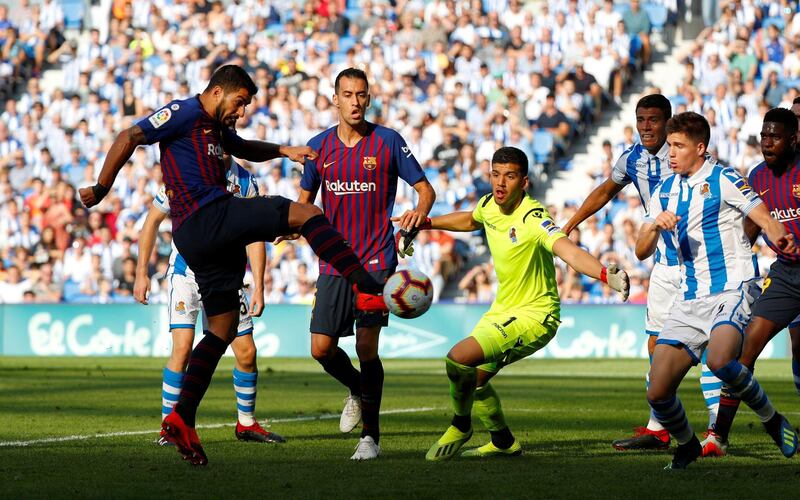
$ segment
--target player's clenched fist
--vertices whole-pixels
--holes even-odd
[[[670,231],[674,229],[681,218],[672,212],[668,211],[663,211],[655,218],[654,224],[657,228],[661,230]]]
[[[96,185],[79,189],[79,194],[81,201],[86,208],[90,208],[98,204],[108,193],[110,189],[98,183]]]
[[[308,146],[281,146],[279,152],[287,158],[295,162],[302,163],[307,159],[314,160],[319,156],[313,149]]]
[[[608,284],[613,289],[619,292],[622,296],[622,300],[625,301],[628,299],[630,286],[629,277],[625,270],[618,268],[616,264],[610,264],[608,267],[603,269],[601,275],[601,281]]]

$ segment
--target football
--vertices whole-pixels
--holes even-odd
[[[399,317],[409,319],[418,317],[425,313],[430,308],[433,297],[433,285],[428,276],[416,269],[404,269],[392,274],[385,284],[383,294],[385,302],[390,312]]]

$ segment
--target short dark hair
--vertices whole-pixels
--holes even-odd
[[[357,79],[364,81],[367,85],[367,89],[369,85],[368,80],[366,73],[363,70],[356,68],[351,67],[344,70],[339,73],[336,77],[334,87],[335,93],[338,93],[340,85],[340,80],[344,78]]]
[[[794,104],[800,104],[800,96],[798,96],[794,98],[793,103]]]
[[[528,159],[525,153],[521,150],[515,147],[506,146],[508,147],[502,147],[493,154],[492,161],[492,165],[497,163],[508,164],[514,164],[519,166],[521,175],[527,176],[528,172]]]
[[[679,133],[683,133],[693,141],[698,142],[702,142],[707,148],[710,140],[710,127],[706,118],[699,114],[692,112],[684,112],[670,118],[666,125],[666,130],[667,134]]]
[[[661,94],[650,94],[643,97],[637,102],[635,110],[637,111],[641,108],[656,108],[661,110],[665,121],[670,119],[672,115],[672,106],[669,100]]]
[[[251,96],[256,95],[258,88],[250,76],[242,67],[235,65],[224,65],[215,70],[205,90],[208,91],[216,86],[220,86],[224,92],[235,92],[241,89],[246,89]]]
[[[798,130],[798,119],[790,110],[783,108],[773,108],[766,113],[763,121],[765,124],[769,122],[784,124],[784,130],[788,135],[795,136]]]

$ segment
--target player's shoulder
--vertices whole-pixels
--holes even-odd
[[[168,103],[150,115],[147,120],[154,128],[158,128],[170,121],[174,121],[183,122],[196,120],[202,112],[202,108],[197,97],[173,100]]]
[[[316,150],[322,147],[322,145],[327,138],[336,133],[337,125],[334,125],[311,138],[307,143],[308,146]]]
[[[522,213],[522,222],[527,223],[532,222],[536,223],[541,219],[551,219],[549,212],[543,204],[537,200],[525,194],[520,205],[520,213]]]
[[[369,123],[371,130],[371,132],[381,139],[385,142],[394,142],[398,140],[402,139],[402,136],[394,129],[377,124]]]
[[[493,195],[494,194],[490,193],[485,195],[478,200],[477,207],[481,209],[486,209],[490,204],[494,205],[493,200]]]
[[[754,166],[750,171],[748,178],[751,182],[761,174],[768,169],[765,161],[761,161]]]

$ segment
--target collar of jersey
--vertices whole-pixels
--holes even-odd
[[[695,186],[706,179],[709,175],[716,163],[711,157],[707,156],[706,160],[701,168],[690,177],[686,178],[687,184],[691,187]]]

